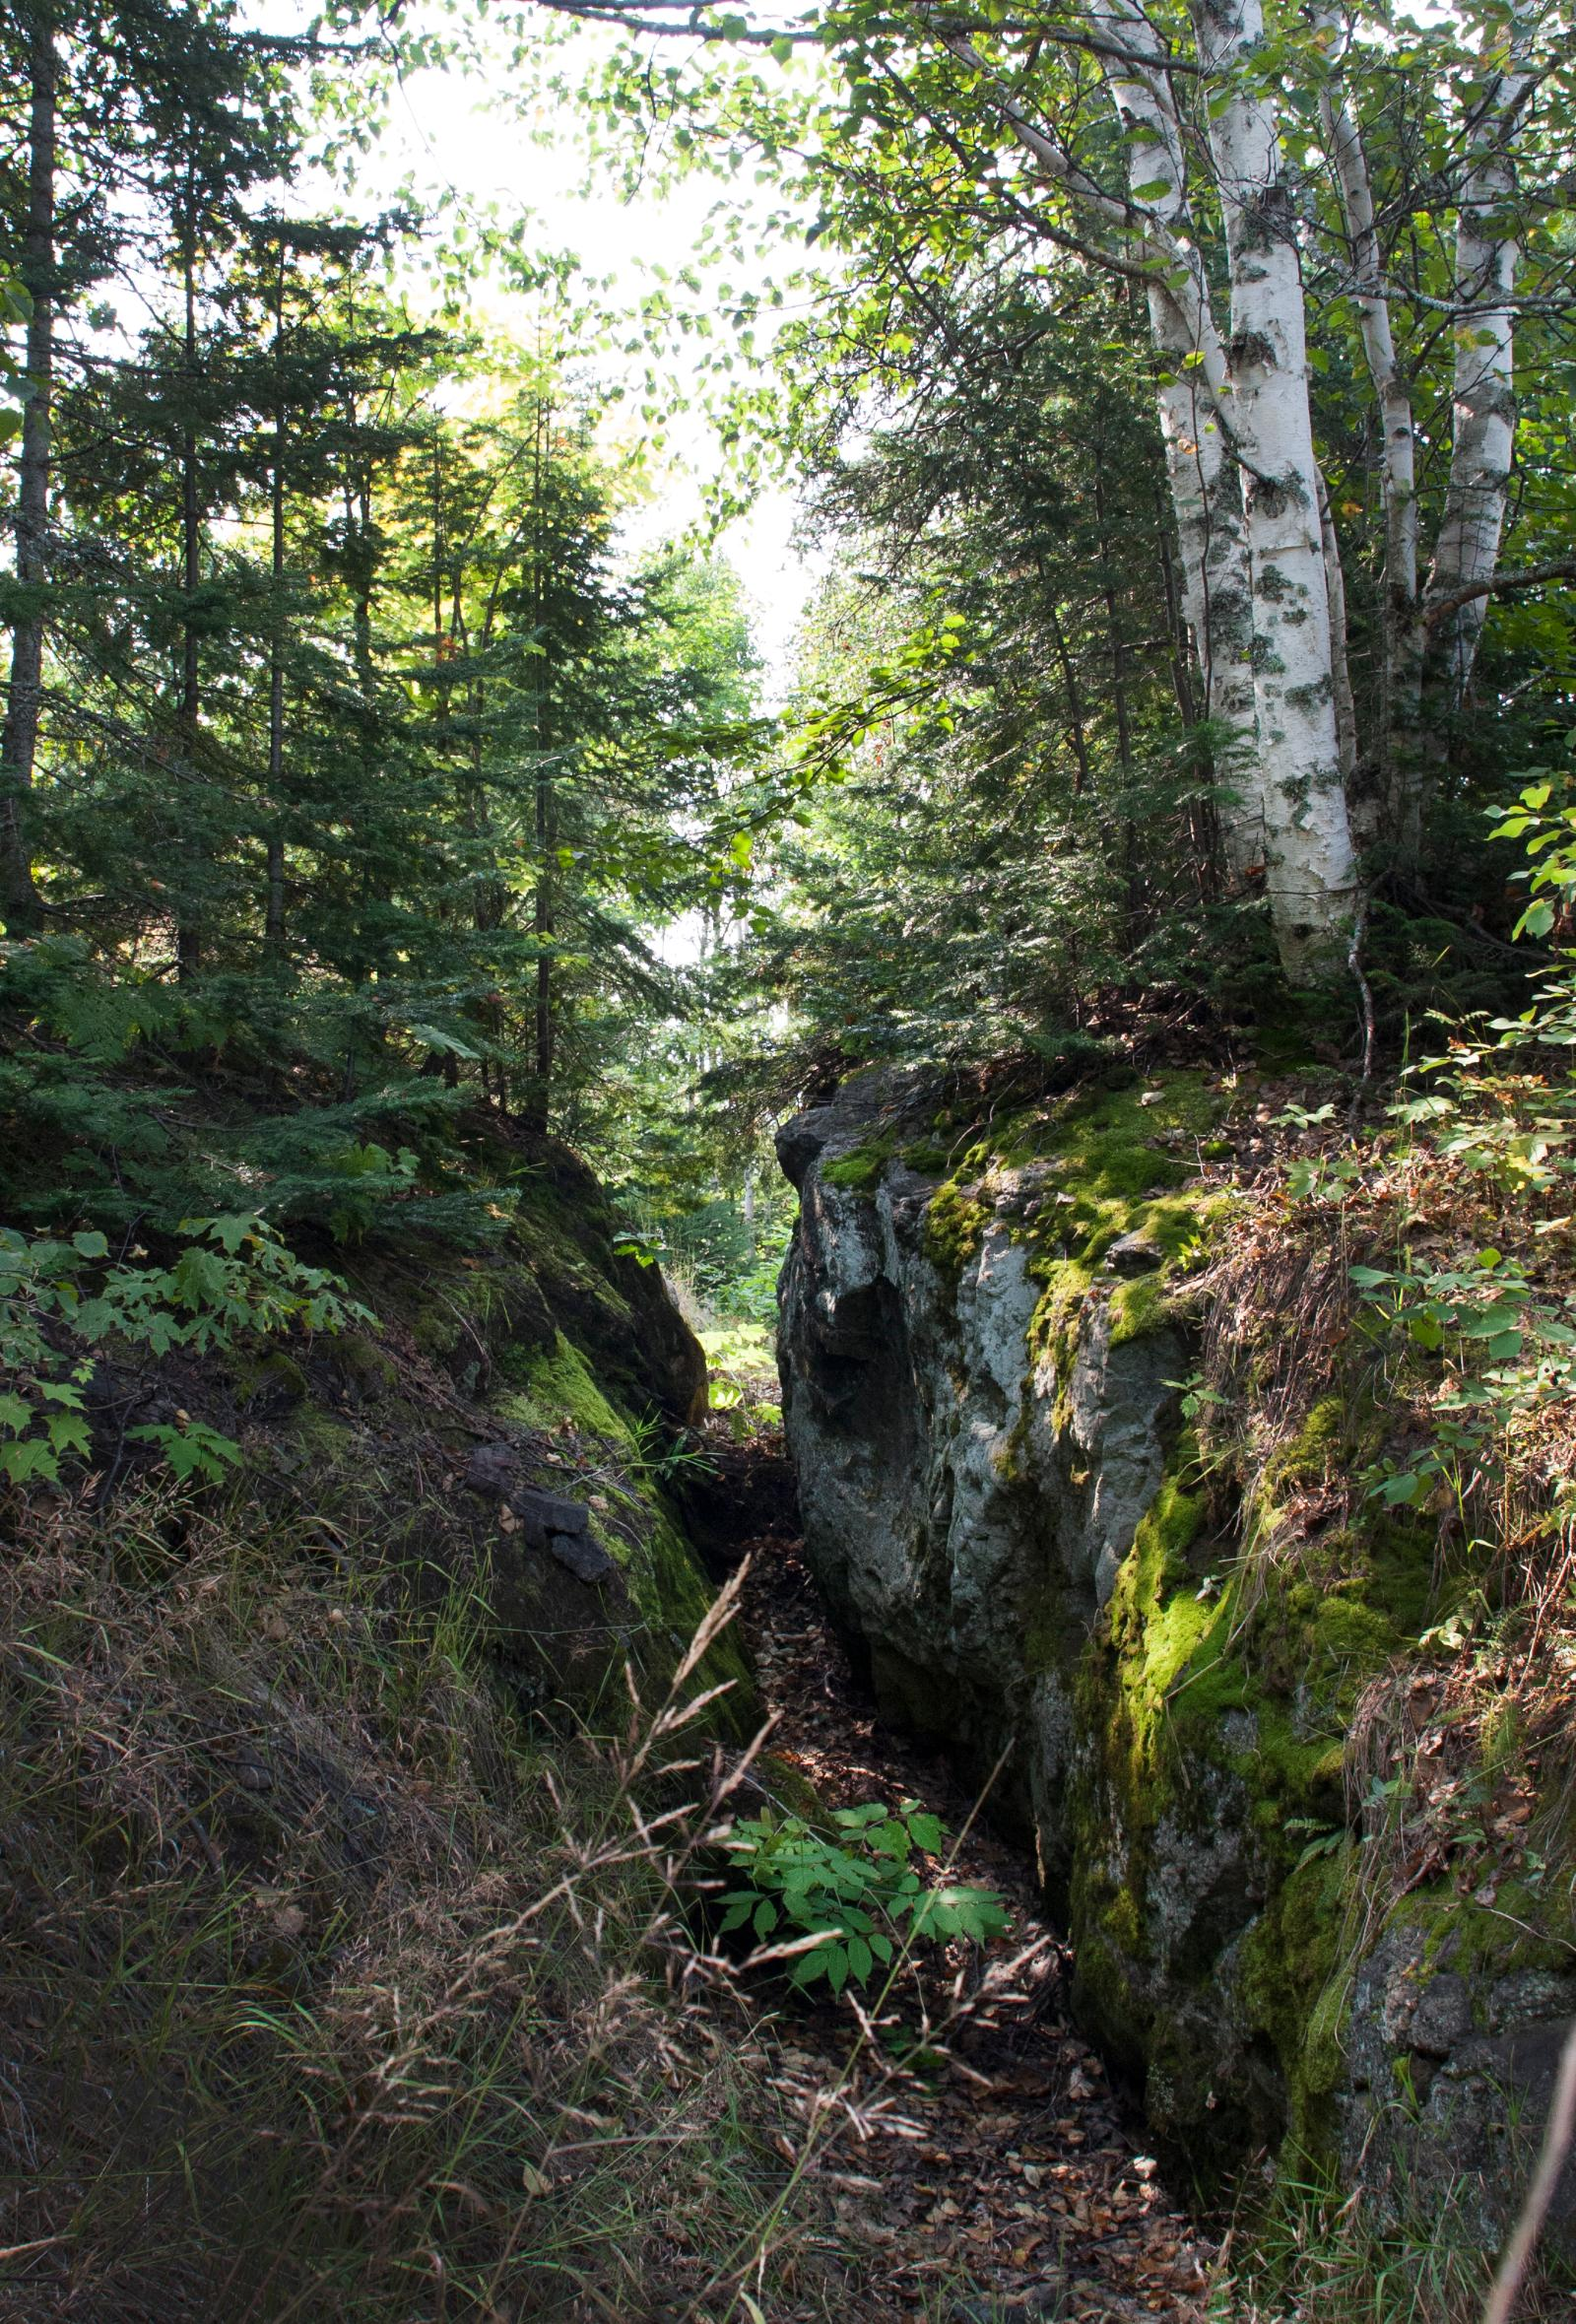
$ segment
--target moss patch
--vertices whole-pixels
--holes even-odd
[[[874,1193],[896,1147],[896,1130],[888,1129],[875,1135],[862,1145],[833,1161],[821,1162],[820,1173],[821,1183],[870,1196]]]
[[[558,1331],[550,1350],[522,1350],[516,1371],[523,1381],[523,1391],[499,1401],[505,1415],[527,1427],[549,1430],[569,1426],[633,1449],[634,1439],[630,1422],[617,1411],[598,1383],[580,1350]]]
[[[927,1208],[924,1226],[924,1248],[926,1256],[949,1280],[955,1280],[977,1251],[994,1212],[990,1203],[982,1198],[978,1183],[968,1184],[954,1178],[942,1186]]]
[[[612,1454],[620,1482],[606,1485],[593,1500],[591,1532],[620,1565],[628,1594],[642,1620],[648,1649],[639,1655],[653,1681],[662,1683],[705,1618],[712,1597],[690,1541],[659,1483],[646,1467],[646,1448],[632,1419],[605,1392],[582,1352],[559,1332],[551,1349],[531,1352],[522,1359],[523,1388],[497,1401],[504,1416],[527,1428],[594,1440]],[[720,1709],[720,1724],[743,1733],[754,1694],[742,1646],[729,1631],[710,1649],[703,1668],[704,1685],[731,1684],[739,1700]]]

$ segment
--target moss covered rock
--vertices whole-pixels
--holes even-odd
[[[1371,1457],[1376,1416],[1361,1371],[1286,1428],[1257,1482],[1247,1541],[1236,1504],[1184,1427],[1180,1388],[1196,1367],[1200,1265],[1232,1198],[1197,1174],[1221,1099],[1195,1073],[1090,1088],[978,1128],[938,1119],[936,1089],[889,1073],[861,1076],[783,1133],[781,1155],[803,1202],[782,1284],[781,1370],[810,1556],[891,1714],[944,1740],[979,1774],[1006,1756],[993,1803],[1028,1828],[1074,1943],[1078,2015],[1136,2084],[1172,2165],[1215,2194],[1250,2156],[1280,2147],[1290,2170],[1469,2213],[1491,2241],[1512,2212],[1576,1996],[1576,1950],[1541,1893],[1505,1891],[1475,1905],[1435,1875],[1385,1865],[1383,1795],[1371,1806],[1347,1746],[1376,1694],[1400,1682],[1438,1611],[1436,1526],[1340,1489]],[[1559,2201],[1576,2220],[1576,2182]]]

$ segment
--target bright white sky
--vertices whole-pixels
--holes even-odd
[[[534,246],[576,253],[590,277],[611,277],[610,303],[633,310],[660,266],[672,274],[695,251],[707,214],[722,200],[744,207],[750,227],[765,230],[769,189],[756,189],[748,173],[725,189],[708,179],[693,178],[663,199],[649,193],[626,205],[609,182],[587,195],[588,159],[572,113],[538,110],[533,138],[508,92],[495,92],[459,71],[421,73],[396,94],[386,136],[361,168],[356,206],[381,207],[409,181],[425,196],[451,187],[466,205],[499,204],[506,216],[527,213]],[[742,578],[754,610],[756,646],[764,659],[767,698],[780,701],[789,681],[795,631],[820,564],[799,558],[790,541],[796,508],[789,493],[767,488],[749,515],[729,526],[719,546]],[[702,514],[702,479],[719,465],[720,454],[699,407],[698,370],[688,365],[683,342],[671,358],[681,402],[696,408],[670,428],[663,488],[625,529],[635,551],[682,531]],[[534,316],[530,300],[497,291],[485,295],[482,320],[501,331],[531,336]],[[571,80],[615,34],[584,26],[557,46],[556,57]],[[300,30],[310,16],[307,0],[254,0],[253,18]],[[603,381],[625,374],[632,388],[645,365],[615,352],[597,355],[590,366]],[[736,286],[749,281],[749,270],[731,260],[721,275]],[[627,413],[616,425],[639,427]]]

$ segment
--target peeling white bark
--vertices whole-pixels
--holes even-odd
[[[1419,513],[1416,493],[1416,430],[1411,386],[1398,359],[1390,300],[1385,284],[1372,188],[1360,130],[1347,102],[1343,66],[1348,35],[1335,8],[1320,6],[1314,20],[1332,61],[1332,77],[1320,95],[1321,117],[1346,236],[1351,286],[1369,376],[1379,408],[1381,442],[1380,473],[1386,535],[1385,625],[1381,658],[1380,754],[1385,806],[1394,825],[1402,819],[1401,791],[1414,776],[1424,636],[1419,600]],[[1378,829],[1363,829],[1364,839],[1376,837]]]
[[[1252,591],[1257,726],[1267,841],[1267,884],[1283,961],[1293,976],[1318,977],[1344,950],[1356,903],[1357,881],[1343,782],[1330,600],[1308,388],[1304,302],[1294,217],[1275,108],[1245,71],[1263,35],[1262,0],[1199,0],[1194,17],[1200,59],[1218,77],[1208,132],[1226,233],[1230,290],[1230,426],[1242,471]]]
[[[1223,374],[1223,357],[1197,264],[1187,190],[1181,126],[1159,56],[1150,70],[1107,63],[1107,88],[1127,133],[1129,189],[1194,262],[1183,296],[1157,273],[1147,283],[1150,332],[1163,366],[1156,398],[1182,570],[1184,609],[1191,628],[1207,715],[1226,738],[1216,746],[1218,821],[1228,867],[1237,880],[1265,861],[1264,809],[1256,745],[1251,595],[1241,488],[1209,373]],[[1091,9],[1093,28],[1130,53],[1149,54],[1154,38],[1143,19],[1116,4]]]
[[[1525,8],[1511,18],[1508,40],[1471,124],[1467,175],[1457,213],[1453,455],[1445,507],[1426,596],[1435,601],[1493,576],[1508,500],[1515,430],[1513,296],[1519,252],[1513,136],[1534,85],[1526,64],[1528,22]],[[1432,643],[1444,671],[1448,707],[1459,705],[1469,683],[1488,604],[1487,594],[1467,599],[1435,627]]]
[[[1264,0],[1189,0],[1195,52],[1174,58],[1143,0],[1081,0],[1080,29],[1123,129],[1125,187],[1117,190],[1053,119],[1038,120],[964,33],[938,25],[939,36],[1074,211],[1045,222],[1053,242],[1143,281],[1162,377],[1157,395],[1185,597],[1210,716],[1243,737],[1221,825],[1228,860],[1239,873],[1262,861],[1280,956],[1293,976],[1318,976],[1344,952],[1358,895],[1353,843],[1394,842],[1404,862],[1419,849],[1425,794],[1442,735],[1469,683],[1505,524],[1514,436],[1515,150],[1530,100],[1532,0],[1511,0],[1510,28],[1492,27],[1466,132],[1456,244],[1453,457],[1443,519],[1426,586],[1420,585],[1419,436],[1397,301],[1443,302],[1392,288],[1355,98],[1356,54],[1341,0],[1308,0],[1329,69],[1318,97],[1345,264],[1376,410],[1386,532],[1378,726],[1362,750],[1347,664],[1345,581],[1336,530],[1313,443],[1300,242],[1332,225],[1296,214],[1274,76],[1254,70],[1265,36]],[[1224,235],[1231,323],[1223,336],[1212,306],[1215,204]],[[1210,179],[1205,203],[1187,175],[1202,168]],[[1099,247],[1082,239],[1081,218],[1094,225]]]

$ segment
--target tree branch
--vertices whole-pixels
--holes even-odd
[[[1453,591],[1431,603],[1424,613],[1424,626],[1431,628],[1464,605],[1484,596],[1537,586],[1550,581],[1576,579],[1576,560],[1563,560],[1512,573],[1497,574]]]

